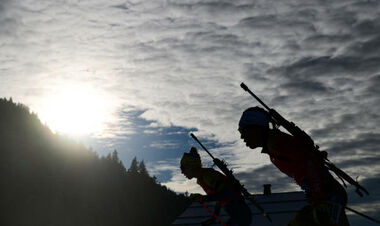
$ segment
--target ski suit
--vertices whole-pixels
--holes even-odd
[[[293,179],[305,192],[310,204],[301,210],[291,221],[288,225],[294,226],[299,225],[349,225],[347,218],[344,211],[347,201],[347,195],[344,188],[333,177],[325,166],[323,162],[319,160],[312,155],[311,151],[306,149],[297,139],[292,136],[282,132],[279,130],[269,130],[264,147],[262,152],[269,154],[271,162],[281,171]]]
[[[219,205],[221,205],[229,215],[230,219],[228,220],[227,224],[233,226],[246,226],[250,225],[252,219],[251,212],[248,206],[245,202],[244,199],[240,193],[234,190],[232,186],[229,182],[225,175],[211,168],[202,168],[202,172],[201,177],[197,178],[197,182],[203,189],[207,195],[203,197],[203,201],[217,201]]]

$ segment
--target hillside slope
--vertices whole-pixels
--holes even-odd
[[[14,104],[12,100],[0,99],[0,193],[1,225],[55,225],[59,226],[74,225],[82,226],[91,225],[168,225],[182,212],[189,203],[183,195],[179,195],[159,184],[147,174],[146,169],[137,169],[133,167],[127,170],[118,158],[116,151],[106,157],[100,157],[94,152],[77,143],[52,133],[47,127],[43,125],[35,114],[29,112],[28,108],[21,104]]]

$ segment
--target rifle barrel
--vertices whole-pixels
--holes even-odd
[[[241,85],[241,89],[242,88],[249,93],[261,104],[269,111],[271,109],[262,101],[261,100],[261,99],[254,94],[244,83],[241,83],[240,87]]]
[[[203,145],[193,133],[190,133],[191,137],[206,151],[210,156],[213,160],[215,159],[212,155],[207,149],[204,145],[203,147]]]

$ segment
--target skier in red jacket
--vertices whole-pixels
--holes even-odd
[[[303,208],[288,224],[293,226],[300,225],[349,225],[344,209],[347,202],[347,195],[344,188],[333,177],[325,166],[323,162],[317,159],[294,137],[275,128],[269,129],[270,118],[267,112],[263,109],[259,107],[252,107],[244,111],[239,122],[239,130],[241,137],[249,148],[254,149],[258,147],[262,147],[262,153],[268,154],[272,163],[281,171],[293,179],[305,192],[310,205]]]

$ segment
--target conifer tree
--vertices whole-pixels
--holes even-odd
[[[138,168],[138,172],[143,175],[147,175],[147,176],[149,175],[143,160],[142,160],[139,165]]]
[[[118,153],[116,149],[112,152],[111,158],[112,160],[113,161],[117,163],[119,163]]]
[[[128,168],[128,172],[135,173],[139,172],[138,171],[138,162],[136,157],[134,157],[132,161],[129,170]]]

